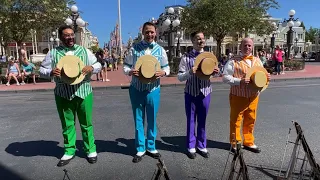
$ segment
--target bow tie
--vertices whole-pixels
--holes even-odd
[[[254,58],[255,57],[251,55],[249,56],[243,56],[242,60],[251,60],[251,62]]]
[[[75,50],[75,46],[70,47],[66,47],[66,45],[64,48],[66,52],[70,51],[74,51]]]
[[[145,46],[150,49],[153,49],[154,45],[155,44],[153,44],[149,43],[151,44],[146,44]]]

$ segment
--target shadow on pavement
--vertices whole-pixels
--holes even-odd
[[[60,142],[52,141],[44,141],[43,140],[39,141],[16,142],[9,144],[5,150],[6,152],[15,156],[31,157],[38,156],[44,156],[55,157],[58,159],[62,157],[63,153],[63,147],[58,146]],[[96,145],[98,153],[103,152],[108,152],[126,155],[130,156],[134,156],[136,152],[135,147],[135,139],[118,138],[114,141],[95,140]],[[186,152],[186,136],[173,136],[171,137],[161,137],[163,141],[156,140],[156,148],[159,150],[163,150],[171,152],[184,153]],[[230,144],[222,142],[207,140],[207,148],[214,148],[228,150],[230,149]],[[83,149],[83,140],[77,140],[76,143],[77,150],[75,155],[81,158],[85,158],[86,155]]]
[[[40,140],[42,141],[34,141],[20,142],[16,142],[9,144],[7,148],[5,150],[6,152],[15,156],[31,157],[36,156],[46,156],[60,158],[63,154],[63,148],[58,146],[59,142],[53,141],[46,141]]]
[[[175,152],[179,152],[183,153],[186,151],[187,151],[186,141],[186,136],[170,136],[166,137],[161,137],[162,140],[166,143],[170,144],[177,149],[179,149],[179,151],[175,151]],[[207,140],[207,148],[219,149],[228,150],[229,152],[230,148],[230,144],[228,143],[215,141],[209,140]],[[169,149],[164,149],[169,151],[171,150]]]
[[[0,173],[1,179],[6,180],[27,180],[27,178],[21,176],[15,172],[6,167],[2,164],[0,162]]]

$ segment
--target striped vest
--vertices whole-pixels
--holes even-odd
[[[258,91],[254,91],[250,89],[249,89],[247,85],[240,84],[240,85],[235,86],[231,86],[231,88],[230,92],[232,95],[249,98],[255,96],[259,95],[259,93]],[[250,66],[245,60],[234,60],[234,73],[233,77],[242,79],[241,78],[245,77],[246,74]],[[262,64],[259,58],[254,57],[254,58],[251,63],[251,67],[256,66],[262,66]]]
[[[192,74],[188,79],[186,83],[185,90],[185,92],[195,97],[199,95],[201,93],[205,96],[209,95],[212,91],[211,83],[210,80],[202,80],[198,78],[195,74]],[[185,54],[186,62],[187,64],[186,71],[189,71],[194,65],[194,64],[196,57],[196,56],[200,53],[193,50],[189,53]]]
[[[91,75],[92,74],[88,74],[82,82],[78,84],[74,85],[70,85],[63,82],[59,77],[55,77],[54,79],[56,83],[56,88],[55,86],[54,93],[57,95],[66,99],[71,100],[76,96],[85,99],[85,97],[91,93],[92,93],[92,86],[90,85]],[[61,46],[58,47],[51,50],[51,54],[53,58],[52,63],[52,68],[55,68],[60,59],[65,56],[68,51],[72,51],[74,55],[78,57],[83,61],[85,66],[91,65],[90,63],[89,65],[88,55],[86,49],[83,47],[75,44],[73,48],[69,48]]]
[[[135,65],[139,57],[143,56],[144,55],[151,55],[157,58],[161,65],[161,61],[163,57],[162,53],[163,49],[161,46],[156,43],[153,43],[149,44],[143,41],[140,42],[134,45],[132,55],[133,53],[133,66]],[[138,77],[134,76],[132,76],[131,86],[135,87],[138,91],[150,91],[150,92],[160,87],[160,79],[158,79],[152,83],[148,84],[145,84],[140,81]]]

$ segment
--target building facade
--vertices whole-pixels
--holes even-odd
[[[221,54],[226,54],[229,52],[236,54],[240,54],[240,44],[241,40],[245,37],[245,34],[237,34],[238,38],[234,38],[233,36],[226,36],[223,41],[221,47]],[[293,27],[294,33],[294,43],[291,52],[294,54],[299,54],[306,50],[305,34],[305,30],[301,27]],[[177,48],[178,42],[179,41],[181,52],[182,54],[192,48],[192,44],[190,34],[188,34],[184,31],[180,29],[180,34],[176,32],[173,32],[174,36],[172,36],[171,40],[174,41],[174,48]],[[276,18],[268,17],[268,21],[275,22],[278,26],[278,33],[274,33],[275,39],[275,45],[279,45],[281,48],[286,49],[287,47],[287,31],[290,29],[287,27],[282,27],[281,23],[282,19]],[[264,50],[271,53],[271,40],[272,34],[263,36],[259,36],[256,34],[249,34],[249,36],[254,42],[254,53],[258,50]],[[158,37],[157,38],[157,42],[166,49],[168,49],[168,36],[167,34],[168,28],[158,23],[157,30]],[[206,37],[206,45],[205,50],[212,52],[216,52],[217,47],[217,43],[214,38],[210,36],[211,37]],[[173,12],[178,13],[183,10],[183,6],[177,5],[179,6],[171,6],[175,11]],[[165,14],[163,13],[159,15],[159,19]],[[153,22],[157,22],[157,19],[152,19]],[[166,7],[165,12],[170,8],[171,7]],[[317,43],[320,44],[320,41]]]

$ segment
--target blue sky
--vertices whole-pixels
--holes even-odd
[[[186,0],[156,0],[152,1],[148,0],[121,0],[122,31],[123,41],[125,44],[131,35],[134,38],[137,34],[141,25],[153,17],[157,18],[164,10],[164,6],[177,5],[186,5]],[[77,0],[78,9],[83,12],[82,16],[84,20],[89,22],[89,28],[98,38],[101,46],[103,46],[103,42],[107,42],[109,40],[110,32],[114,29],[118,16],[118,12],[117,8],[118,0]],[[276,18],[288,18],[288,13],[290,9],[294,9],[296,12],[295,16],[305,23],[305,25],[308,29],[311,26],[320,28],[320,19],[319,21],[320,13],[320,0],[278,0],[281,7],[278,9],[273,9],[269,11],[269,14]]]

